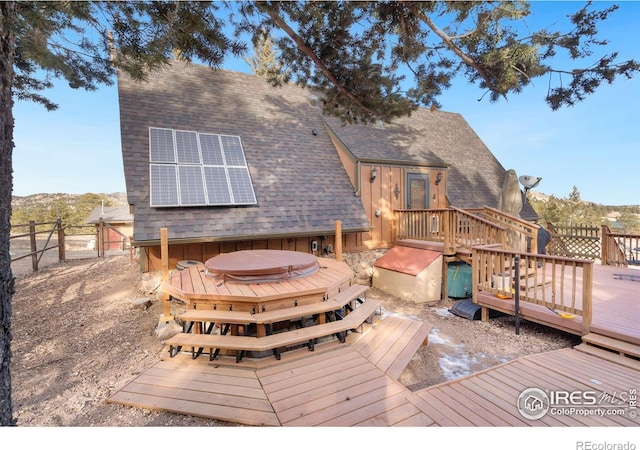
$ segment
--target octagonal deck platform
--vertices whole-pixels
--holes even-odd
[[[203,265],[195,266],[172,274],[167,282],[163,284],[165,292],[194,309],[220,309],[256,313],[320,302],[334,296],[343,289],[351,285],[355,276],[346,263],[327,258],[321,258],[297,252],[261,250],[252,250],[231,253],[212,258]]]

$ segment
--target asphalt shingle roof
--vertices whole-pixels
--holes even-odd
[[[410,115],[385,125],[345,125],[338,119],[321,115],[321,109],[310,101],[311,92],[292,84],[274,89],[262,78],[242,73],[211,69],[203,66],[174,62],[165,71],[151,75],[147,83],[136,82],[120,74],[118,81],[123,162],[129,203],[134,205],[134,241],[158,241],[160,228],[167,227],[170,239],[194,240],[280,237],[298,235],[320,235],[333,232],[336,220],[341,220],[344,232],[364,231],[370,228],[361,200],[357,197],[324,125],[328,126],[358,160],[448,167],[447,194],[451,205],[462,208],[497,207],[506,170],[460,114],[421,108]],[[257,206],[231,207],[151,208],[149,202],[149,126],[219,134],[237,135],[241,138],[258,202]],[[527,203],[522,213],[524,218],[537,216]]]
[[[380,161],[403,161],[409,164],[422,164],[436,166],[449,166],[447,181],[447,194],[451,205],[461,208],[474,208],[485,206],[497,207],[506,171],[504,168],[460,114],[420,108],[410,116],[397,119],[391,124],[377,125],[352,125],[344,126],[339,119],[325,117],[325,122],[353,154],[358,159]]]
[[[129,207],[125,206],[123,207],[97,207],[93,209],[86,223],[91,224],[97,224],[101,222],[112,223],[124,223],[133,222],[133,216],[129,211]]]
[[[129,203],[134,205],[134,238],[135,242],[158,241],[160,228],[167,227],[170,239],[184,240],[231,239],[235,237],[256,238],[275,236],[326,234],[335,229],[335,220],[341,220],[343,232],[368,230],[370,226],[360,199],[354,195],[354,190],[324,127],[319,109],[310,105],[308,91],[292,85],[274,89],[261,78],[246,74],[212,69],[202,66],[173,62],[171,67],[150,77],[147,83],[138,83],[120,74],[118,81],[123,162]],[[219,134],[237,135],[241,138],[258,202],[257,206],[229,207],[153,208],[149,206],[149,127],[159,127]]]

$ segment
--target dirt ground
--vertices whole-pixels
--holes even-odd
[[[111,256],[56,264],[18,278],[13,299],[12,344],[13,357],[11,367],[14,415],[19,426],[130,427],[157,426],[229,426],[233,424],[212,420],[105,403],[108,397],[160,359],[166,350],[154,333],[163,307],[151,293],[158,281],[142,274],[128,256]],[[577,337],[526,322],[522,322],[520,334],[515,334],[513,317],[496,317],[485,323],[455,316],[448,311],[455,301],[447,300],[433,307],[401,301],[373,288],[367,297],[382,299],[385,314],[392,314],[429,321],[434,326],[429,338],[429,345],[419,350],[399,379],[411,390],[417,390],[525,355],[573,346],[579,342]],[[152,298],[152,305],[146,309],[133,306],[133,301],[145,297]]]

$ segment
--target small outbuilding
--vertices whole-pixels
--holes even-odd
[[[374,263],[373,268],[373,286],[398,298],[417,303],[437,303],[441,298],[443,262],[442,248],[436,243],[411,240],[402,240]]]
[[[101,250],[124,250],[130,246],[130,238],[133,234],[133,224],[134,218],[127,206],[121,207],[103,207],[95,207],[85,223],[95,225],[98,236],[98,244]]]

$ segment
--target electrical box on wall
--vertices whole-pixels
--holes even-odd
[[[316,241],[312,241],[311,244],[311,250],[315,252],[316,251],[318,251],[318,242]]]

